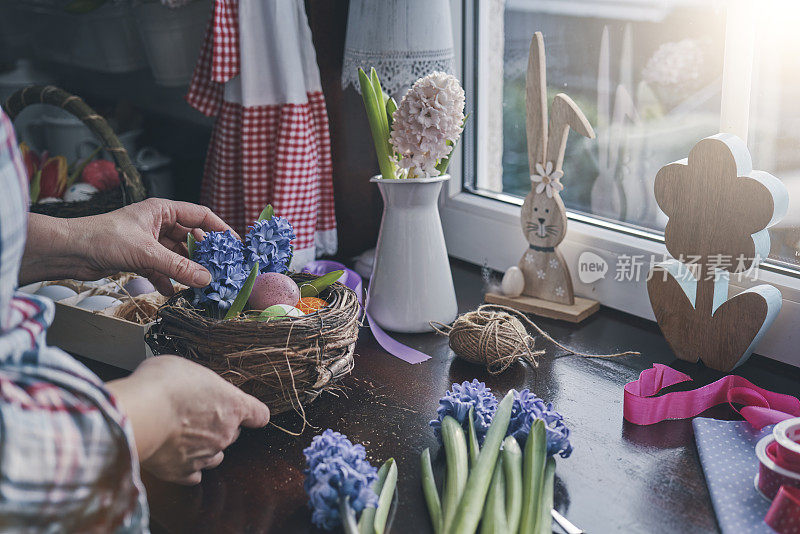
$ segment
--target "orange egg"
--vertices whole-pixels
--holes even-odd
[[[308,314],[314,313],[328,305],[328,303],[323,299],[315,297],[304,297],[297,303],[296,307],[305,313]]]

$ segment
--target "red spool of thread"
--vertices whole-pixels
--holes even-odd
[[[793,419],[780,422],[774,429],[773,434],[778,445],[776,451],[779,465],[800,474],[800,421]]]
[[[769,499],[773,501],[781,486],[800,488],[800,418],[795,418],[778,423],[773,430],[773,434],[766,436],[759,441],[756,447],[756,454],[760,462],[757,486],[760,492]]]
[[[774,530],[780,534],[797,534],[800,530],[800,489],[792,487],[782,486],[778,492],[765,518],[765,522]]]

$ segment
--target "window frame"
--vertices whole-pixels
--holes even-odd
[[[451,0],[457,74],[463,82],[467,97],[467,112],[472,114],[469,125],[453,159],[450,170],[451,177],[440,198],[440,210],[445,237],[450,256],[502,272],[516,264],[528,245],[520,228],[521,198],[501,193],[475,192],[464,186],[464,177],[475,177],[481,170],[479,139],[481,132],[481,83],[476,64],[481,53],[478,22],[482,19],[480,11],[492,0]],[[620,256],[643,256],[648,260],[642,268],[646,274],[651,256],[661,259],[667,254],[662,234],[603,219],[568,209],[569,224],[566,236],[560,247],[571,270],[576,295],[594,299],[606,306],[654,321],[644,278],[636,282],[615,280],[613,269]],[[720,124],[720,130],[734,133],[747,140],[750,100],[750,91],[755,31],[751,22],[754,8],[745,0],[736,0],[730,4],[726,25],[726,36],[735,35],[736,39],[726,39]],[[757,282],[735,274],[730,277],[731,295],[766,282],[782,291],[783,303],[780,314],[754,351],[759,354],[800,367],[800,356],[794,348],[800,345],[800,330],[794,326],[800,323],[800,271],[772,261],[765,261],[759,266]],[[591,284],[584,284],[575,275],[578,256],[588,249],[601,257],[610,265],[606,277]]]

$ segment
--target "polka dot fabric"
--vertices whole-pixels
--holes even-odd
[[[694,419],[693,424],[698,451],[718,523],[723,534],[757,533],[769,533],[776,532],[763,521],[771,503],[755,489],[754,479],[758,469],[758,460],[755,454],[755,446],[759,439],[771,433],[773,426],[768,426],[756,431],[747,421],[723,421],[699,417]],[[800,533],[800,530],[786,530],[785,533]]]

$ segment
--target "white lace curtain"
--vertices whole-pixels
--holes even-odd
[[[454,52],[449,0],[351,0],[349,10],[342,76],[342,88],[352,85],[359,93],[358,68],[375,68],[385,91],[399,101],[411,85],[419,78],[433,71],[454,72]]]

